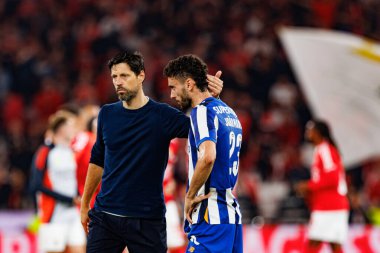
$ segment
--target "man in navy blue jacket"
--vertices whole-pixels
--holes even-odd
[[[165,209],[162,186],[164,171],[167,164],[169,143],[174,137],[187,138],[190,126],[189,118],[180,111],[165,104],[156,102],[144,95],[142,84],[145,78],[144,64],[142,56],[137,53],[122,52],[111,59],[108,64],[114,86],[120,101],[112,104],[104,105],[99,113],[98,122],[97,139],[92,151],[81,207],[81,222],[88,235],[87,252],[122,252],[126,245],[130,253],[139,252],[149,253],[166,252],[166,232]],[[216,96],[221,92],[222,81],[218,78],[222,72],[218,72],[216,76],[208,76],[209,82],[209,88]],[[97,196],[94,209],[90,209],[90,200],[101,180],[101,190]]]

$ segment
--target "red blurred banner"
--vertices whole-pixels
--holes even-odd
[[[261,228],[254,226],[244,226],[244,253],[297,253],[302,251],[307,230],[305,226],[293,225],[267,225]],[[375,227],[358,225],[350,226],[349,237],[347,242],[344,246],[344,253],[380,253],[380,227]],[[21,231],[0,231],[0,253],[37,253],[37,237]],[[332,251],[326,246],[321,249],[320,253],[328,253]]]
[[[305,243],[307,230],[306,226],[294,225],[273,225],[271,226],[267,225],[261,228],[253,226],[244,226],[244,252],[249,253],[301,253]],[[376,227],[359,225],[354,225],[350,227],[348,239],[343,248],[343,253],[380,253],[380,227]],[[328,253],[332,252],[326,244],[320,251],[320,253]]]

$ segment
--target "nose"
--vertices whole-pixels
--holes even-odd
[[[171,99],[177,98],[176,97],[176,95],[174,91],[172,90],[171,89],[170,95]]]
[[[119,88],[120,87],[122,86],[122,82],[121,82],[117,79],[115,79],[114,82],[115,87]]]

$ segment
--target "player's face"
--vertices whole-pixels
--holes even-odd
[[[314,122],[310,121],[306,124],[305,135],[305,139],[310,140],[308,141],[314,142],[314,141],[316,137],[317,131],[316,131]]]
[[[177,79],[168,77],[168,85],[171,91],[170,96],[171,98],[176,100],[180,107],[185,110],[191,106],[191,100],[187,91],[184,83]]]
[[[126,102],[129,102],[135,98],[137,94],[141,91],[142,87],[142,81],[144,80],[145,74],[142,70],[139,75],[136,75],[130,68],[128,64],[124,63],[114,65],[111,69],[111,73],[112,81],[119,99]]]
[[[66,122],[62,125],[58,131],[61,135],[66,141],[71,142],[74,138],[76,134],[75,119],[71,117],[69,117]]]

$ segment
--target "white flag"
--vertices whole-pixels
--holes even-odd
[[[302,28],[282,28],[279,33],[282,42],[315,117],[326,120],[330,125],[346,166],[351,166],[359,163],[368,158],[380,155],[380,45],[361,37],[346,33],[316,29]]]

